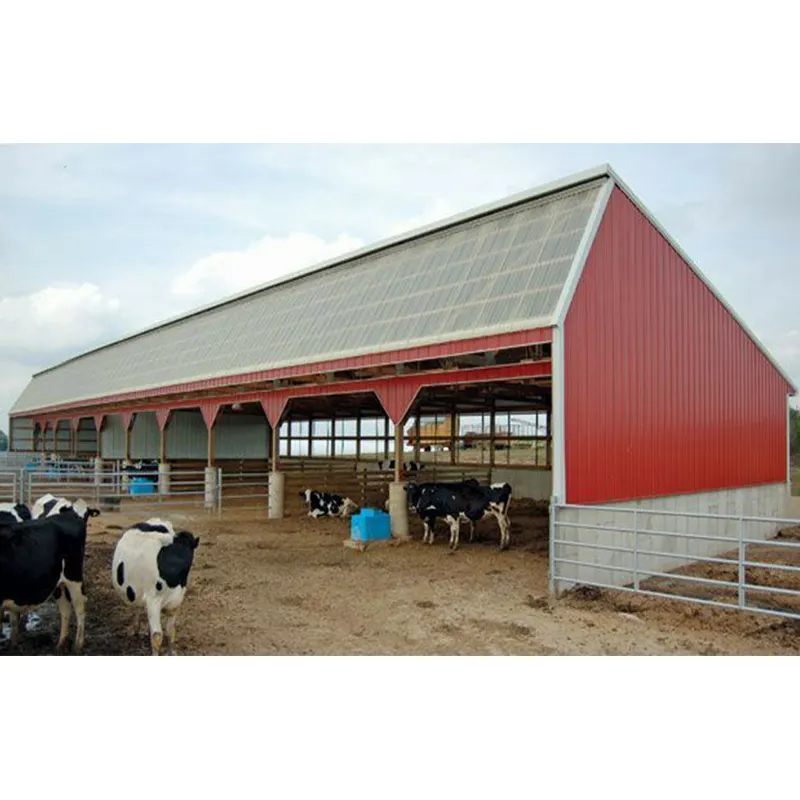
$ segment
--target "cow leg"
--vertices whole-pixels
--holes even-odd
[[[78,582],[66,580],[65,587],[68,591],[69,601],[76,617],[76,634],[73,646],[73,652],[77,653],[82,651],[84,645],[85,635],[85,622],[86,596],[83,592],[82,582]]]
[[[141,608],[135,607],[133,611],[131,622],[127,630],[127,635],[134,637],[138,637],[141,631],[141,624],[143,612]]]
[[[164,614],[165,622],[164,626],[167,643],[167,655],[175,655],[176,633],[176,625],[177,609],[169,610],[164,609]]]
[[[60,617],[60,629],[58,641],[56,646],[58,651],[63,651],[66,647],[69,635],[70,620],[71,614],[71,604],[70,599],[67,595],[67,591],[66,586],[62,585],[58,587],[58,594],[57,599]]]
[[[148,620],[151,636],[151,641],[152,655],[158,656],[162,642],[161,613],[161,605],[158,600],[147,598],[146,603]]]
[[[510,523],[507,517],[503,514],[499,514],[497,517],[500,530],[500,550],[503,551],[508,549],[510,545]]]
[[[11,649],[16,648],[19,642],[20,630],[20,612],[10,608],[8,610],[10,626],[10,639],[9,644]]]
[[[458,549],[459,542],[460,524],[459,519],[448,515],[447,521],[450,526],[451,533],[450,540],[450,548],[454,551]]]

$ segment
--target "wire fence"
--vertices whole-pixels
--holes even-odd
[[[634,508],[565,505],[553,503],[550,517],[550,589],[557,596],[565,584],[570,588],[580,585],[776,616],[791,619],[800,619],[800,520],[770,517],[679,512]],[[594,521],[582,521],[589,513]]]

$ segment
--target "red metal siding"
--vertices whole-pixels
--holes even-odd
[[[571,503],[603,503],[780,482],[787,480],[786,397],[791,388],[729,313],[651,223],[619,188],[615,187],[564,324],[566,500]]]

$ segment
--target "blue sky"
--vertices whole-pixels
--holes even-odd
[[[796,382],[800,382],[800,322],[796,308],[800,287],[795,228],[800,215],[800,146],[781,145],[197,145],[5,146],[0,147],[0,304],[4,324],[0,333],[0,428],[7,429],[7,411],[34,372],[89,347],[206,302],[395,233],[607,161],[612,164],[767,345]]]

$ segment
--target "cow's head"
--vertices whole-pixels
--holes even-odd
[[[404,487],[408,501],[411,506],[415,506],[420,497],[421,491],[420,487],[415,482],[409,482]]]
[[[343,505],[340,513],[342,517],[346,517],[352,515],[358,511],[358,507],[356,503],[349,498],[344,498]]]
[[[92,517],[96,517],[100,515],[100,510],[95,508],[89,507],[85,501],[80,498],[69,506],[65,506],[60,509],[61,514],[71,510],[85,521]]]
[[[191,532],[185,531],[180,531],[175,536],[173,542],[182,544],[189,547],[189,549],[194,550],[198,547],[201,538],[194,536]]]
[[[310,501],[312,490],[310,489],[306,489],[298,493],[301,498],[306,503],[310,503]]]

